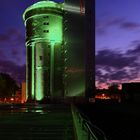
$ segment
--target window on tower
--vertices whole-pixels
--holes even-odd
[[[39,56],[39,57],[41,61],[43,57],[41,56]]]
[[[49,32],[49,30],[45,30],[42,32],[47,33]]]
[[[49,23],[48,22],[44,22],[43,25],[49,25]]]
[[[49,18],[49,16],[43,16],[43,18]]]

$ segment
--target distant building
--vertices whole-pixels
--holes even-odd
[[[131,101],[136,100],[134,101],[139,100],[140,102],[140,82],[134,82],[132,83],[123,83],[122,86],[122,94],[124,99],[126,100],[130,100]]]
[[[21,103],[25,103],[27,101],[26,88],[26,82],[22,82],[21,93]]]

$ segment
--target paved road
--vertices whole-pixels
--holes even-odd
[[[108,140],[139,140],[140,138],[140,103],[131,103],[117,104],[109,103],[96,103],[98,104],[88,105],[80,105],[79,108],[89,117],[93,124],[94,124],[100,128],[104,131]]]
[[[12,140],[10,139],[19,140],[74,140],[73,129],[72,116],[70,108],[70,106],[58,105],[39,105],[35,106],[0,106],[0,140]]]

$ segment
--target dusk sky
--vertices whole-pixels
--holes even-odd
[[[18,82],[24,81],[25,79],[26,59],[25,39],[25,28],[22,17],[23,13],[27,7],[28,7],[39,0],[1,0],[0,3],[0,72],[8,73]],[[57,0],[55,1],[59,1],[61,0]]]
[[[140,81],[140,74],[139,70],[140,68],[140,61],[139,63],[140,55],[140,0],[96,0],[96,4],[95,8],[96,14],[96,71],[96,85],[99,87],[103,87],[103,86],[112,82],[122,83],[123,82],[129,82]],[[25,80],[25,63],[26,59],[25,40],[25,29],[22,18],[22,15],[25,9],[32,4],[38,0],[5,0],[0,2],[0,20],[1,18],[0,26],[0,72],[4,72],[8,73],[19,81]]]
[[[113,82],[119,83],[128,82],[140,82],[140,1],[138,0],[96,0],[96,85],[101,88],[102,87]]]

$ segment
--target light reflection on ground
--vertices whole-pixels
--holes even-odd
[[[37,140],[41,139],[42,140],[50,139],[61,140],[65,139],[68,135],[69,139],[74,139],[73,128],[72,117],[71,110],[69,105],[52,105],[54,104],[48,105],[40,105],[42,104],[35,105],[31,105],[25,104],[27,105],[22,104],[16,105],[4,104],[6,105],[1,104],[3,105],[0,105],[0,140],[12,139],[17,140],[28,140],[30,139]]]

